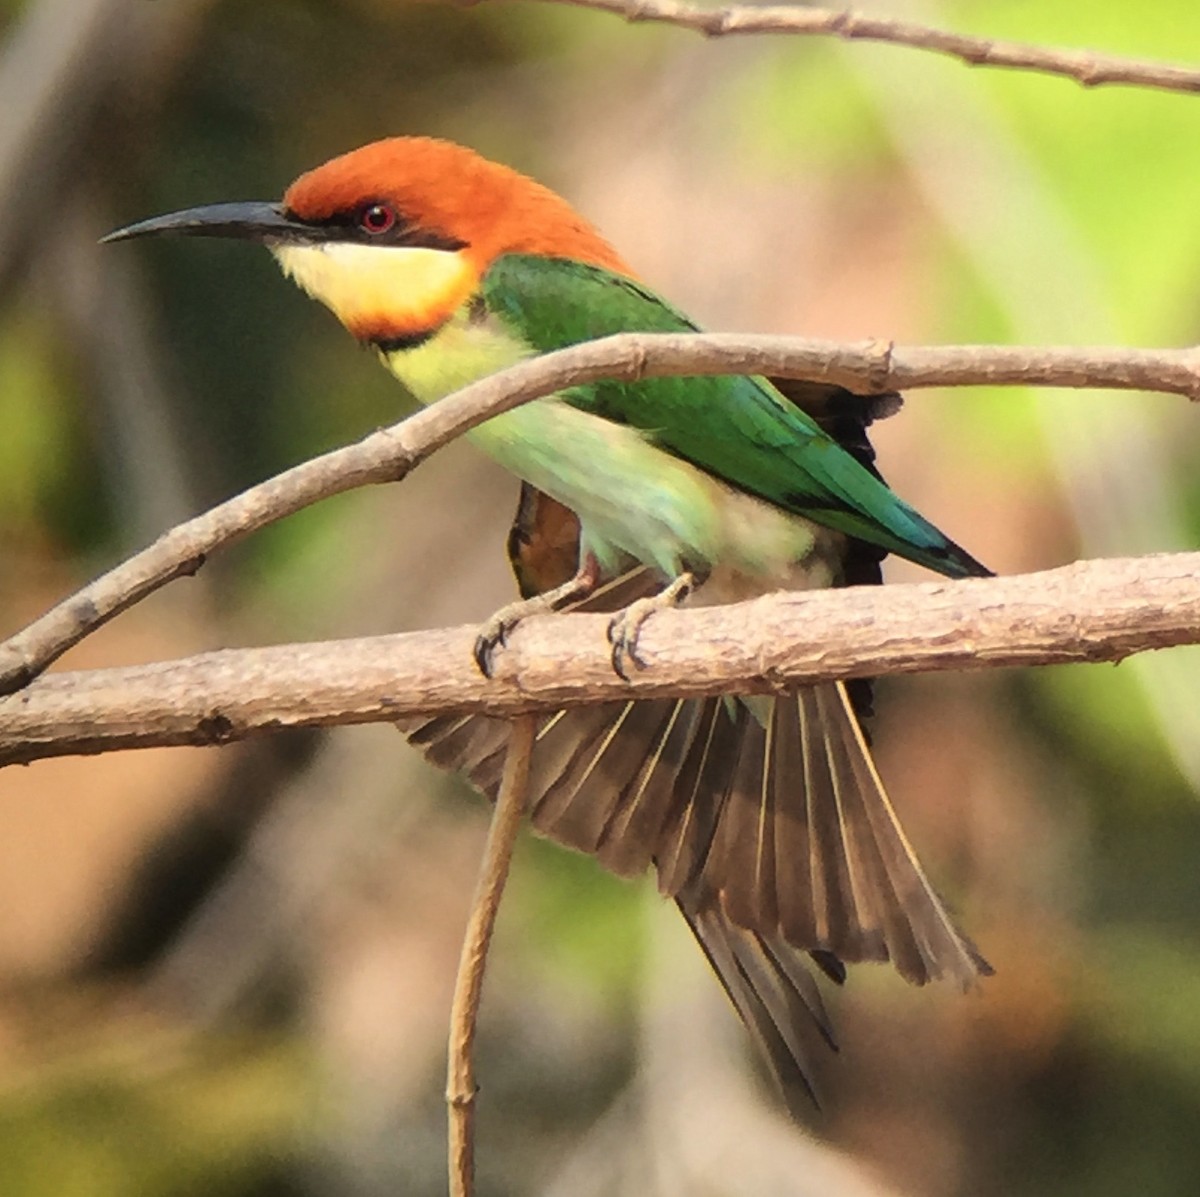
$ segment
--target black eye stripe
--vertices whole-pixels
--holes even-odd
[[[293,236],[296,241],[315,243],[343,242],[383,246],[426,248],[455,252],[466,247],[468,243],[434,228],[427,228],[409,219],[393,204],[380,200],[367,200],[318,220],[305,220],[293,212],[287,212],[288,218],[306,227]],[[377,232],[364,226],[364,220],[373,209],[384,209],[391,217],[391,224]]]

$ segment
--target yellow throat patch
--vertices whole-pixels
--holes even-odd
[[[270,249],[285,273],[311,296],[329,308],[354,336],[362,340],[385,340],[421,334],[440,325],[467,299],[479,280],[476,271],[462,253],[420,247],[376,246],[342,242],[312,245],[279,243]]]

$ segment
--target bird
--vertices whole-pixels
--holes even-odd
[[[792,1110],[817,1097],[815,1056],[837,1041],[811,966],[839,985],[853,962],[888,962],[914,985],[948,977],[965,989],[993,971],[932,886],[897,816],[870,754],[870,683],[832,681],[773,696],[619,700],[546,714],[538,722],[526,807],[533,829],[627,878],[653,871],[661,894],[675,901]],[[519,620],[542,609],[610,612],[613,665],[622,674],[643,664],[636,641],[644,620],[663,603],[713,604],[776,591],[878,583],[889,552],[954,580],[991,572],[893,492],[878,473],[866,429],[900,405],[897,394],[859,395],[830,384],[744,375],[604,381],[568,388],[489,420],[466,436],[520,480],[520,499],[507,550],[522,596],[482,626],[474,655],[488,673]],[[527,358],[616,332],[697,332],[694,322],[654,292],[595,227],[554,191],[453,141],[402,135],[367,144],[300,175],[276,202],[215,203],[140,221],[112,232],[105,241],[174,234],[248,239],[266,246],[287,276],[322,304],[424,405]],[[494,801],[509,733],[508,723],[482,714],[408,719],[400,728],[435,764],[463,773]]]

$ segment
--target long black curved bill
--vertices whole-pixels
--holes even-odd
[[[195,207],[143,220],[116,230],[101,239],[101,244],[145,236],[168,235],[210,236],[261,241],[316,240],[322,231],[313,225],[305,224],[287,215],[279,204],[264,202],[230,202]]]

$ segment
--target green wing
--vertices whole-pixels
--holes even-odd
[[[873,543],[948,576],[986,575],[988,571],[903,501],[761,377],[727,376],[651,379],[636,383],[602,382],[566,391],[565,400],[594,414],[647,431],[656,444],[729,483],[799,515]],[[670,332],[697,331],[695,324],[635,281],[602,269],[569,260],[510,254],[495,261],[482,282],[485,306],[539,353],[625,331]]]

